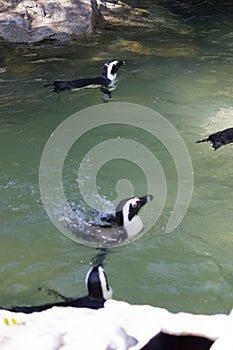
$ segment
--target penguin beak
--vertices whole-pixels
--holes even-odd
[[[127,61],[126,60],[122,60],[120,61],[119,62],[119,66],[123,66],[127,64]]]
[[[153,200],[153,196],[151,195],[144,195],[146,196],[139,197],[140,202],[139,206],[140,204],[140,208],[149,202]]]

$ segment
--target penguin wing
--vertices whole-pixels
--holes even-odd
[[[110,80],[104,77],[100,76],[97,77],[85,78],[67,81],[55,81],[53,82],[54,88],[54,92],[59,92],[67,90],[73,90],[88,87],[90,87],[94,85],[97,86],[108,86],[110,82]]]
[[[102,228],[110,228],[114,227],[114,228],[118,226],[116,220],[114,213],[110,213],[102,212],[97,210],[92,213],[92,218],[94,215],[94,219],[89,223],[93,226],[94,226]]]

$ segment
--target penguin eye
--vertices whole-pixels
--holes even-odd
[[[137,208],[137,203],[133,203],[135,204],[132,204],[132,206],[134,209]]]

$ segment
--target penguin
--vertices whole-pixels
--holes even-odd
[[[175,349],[184,350],[209,350],[213,344],[215,342],[210,339],[204,337],[191,335],[172,335],[167,333],[161,332],[156,335],[145,345],[140,349],[143,350],[177,350]]]
[[[64,216],[63,223],[69,230],[72,234],[72,235],[84,240],[84,242],[88,242],[96,246],[96,243],[99,248],[107,248],[116,245],[134,237],[143,230],[143,223],[138,214],[142,207],[153,199],[153,195],[147,195],[140,197],[132,197],[121,200],[117,206],[116,205],[115,213],[100,214],[101,222],[89,221],[91,222],[81,222],[74,209],[74,214],[72,218],[68,218]],[[83,229],[79,229],[80,226]]]
[[[206,142],[210,142],[213,149],[216,150],[222,146],[233,142],[233,128],[230,128],[223,130],[212,134],[208,137],[204,139],[196,141],[196,143]]]
[[[79,79],[67,81],[53,81],[54,90],[53,91],[58,93],[59,92],[67,90],[74,90],[82,88],[95,87],[100,87],[100,91],[104,93],[104,99],[106,100],[111,99],[111,94],[110,89],[113,88],[117,78],[117,72],[120,67],[127,64],[127,60],[114,60],[106,61],[102,69],[102,72],[100,76]]]
[[[51,308],[55,306],[60,307],[68,307],[85,308],[96,309],[103,308],[106,300],[112,298],[112,290],[108,283],[105,271],[102,265],[98,265],[90,269],[87,274],[85,281],[86,287],[88,291],[88,295],[80,298],[75,299],[71,298],[63,297],[64,301],[35,306],[15,306],[8,308],[3,309],[14,312],[22,312],[27,314],[35,312],[40,312]]]

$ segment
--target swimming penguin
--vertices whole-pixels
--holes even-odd
[[[116,81],[118,68],[127,64],[127,60],[111,60],[104,63],[102,70],[102,72],[100,76],[79,79],[67,81],[54,81],[53,84],[54,88],[53,92],[59,92],[67,90],[74,90],[82,88],[93,87],[100,86],[100,91],[104,93],[104,99],[111,99],[111,93],[109,88],[114,88],[114,84]]]
[[[105,300],[112,298],[112,290],[108,283],[106,275],[104,270],[102,266],[98,265],[89,270],[86,276],[86,280],[85,280],[87,291],[88,289],[88,295],[77,299],[63,297],[64,301],[35,306],[15,306],[10,308],[4,309],[9,311],[16,312],[30,313],[43,311],[51,308],[55,306],[84,308],[97,309],[104,307]]]
[[[141,197],[133,197],[122,200],[117,206],[114,214],[101,214],[101,222],[95,222],[93,221],[85,223],[80,221],[78,215],[75,215],[71,218],[64,217],[63,223],[71,232],[75,236],[87,242],[98,244],[99,247],[106,248],[118,244],[139,234],[143,229],[143,224],[141,219],[138,214],[142,207],[153,199],[153,195],[146,195]]]
[[[215,150],[221,147],[221,146],[226,145],[233,142],[233,128],[229,128],[224,130],[223,130],[210,135],[210,136],[202,140],[199,140],[195,142],[197,143],[206,142],[210,142],[213,149]]]

